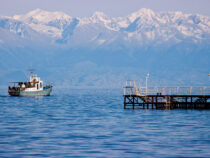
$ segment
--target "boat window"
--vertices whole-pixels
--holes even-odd
[[[39,89],[39,85],[37,83],[37,89]]]
[[[42,83],[40,83],[40,88],[42,88]]]

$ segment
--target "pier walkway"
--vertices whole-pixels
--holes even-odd
[[[125,92],[123,93],[124,99],[124,109],[130,108],[135,109],[135,108],[148,109],[210,109],[210,87],[144,87],[136,86],[135,81],[127,81],[125,86],[123,90]]]

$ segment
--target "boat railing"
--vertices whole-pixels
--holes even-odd
[[[178,86],[176,87],[141,87],[136,85],[136,82],[128,81],[130,82],[126,82],[126,84],[124,88],[124,95],[210,95],[210,88],[209,86],[197,87]]]

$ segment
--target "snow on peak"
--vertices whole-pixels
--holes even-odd
[[[60,37],[64,28],[65,27],[70,24],[73,18],[66,14],[62,12],[49,12],[44,10],[38,9],[34,9],[36,10],[33,10],[24,15],[15,15],[13,18],[17,20],[21,21],[27,24],[32,28],[37,31],[42,33],[47,34],[53,37]]]
[[[128,18],[131,22],[136,21],[134,20],[140,17],[144,17],[151,18],[154,16],[155,16],[155,11],[154,13],[151,9],[144,8],[140,9],[140,10],[129,15]]]
[[[80,26],[84,25],[93,24],[99,24],[104,25],[107,29],[112,30],[113,30],[115,29],[111,27],[110,24],[112,23],[112,19],[108,17],[105,13],[97,11],[96,13],[95,11],[91,17],[81,18],[79,18],[79,22],[80,20],[79,24]]]
[[[47,23],[51,21],[58,20],[68,20],[73,18],[68,15],[62,12],[50,12],[39,9],[34,9],[36,10],[33,10],[24,15],[15,15],[13,18],[17,20],[20,20],[26,22],[31,22],[38,23],[36,22],[43,23]]]
[[[92,15],[93,18],[107,18],[107,15],[106,14],[102,12],[97,11],[93,13],[95,14]]]
[[[92,22],[96,23],[101,22],[106,23],[110,22],[110,18],[104,13],[102,12],[98,12],[98,11],[94,13],[90,18]]]
[[[33,16],[44,12],[47,12],[39,8],[36,9],[31,11],[26,14],[29,16]]]
[[[140,10],[135,13],[137,13],[150,14],[154,14],[154,11],[150,9],[146,8],[141,8]]]

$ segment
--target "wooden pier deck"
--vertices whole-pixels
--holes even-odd
[[[133,109],[139,108],[142,109],[210,109],[210,87],[141,87],[136,86],[134,80],[133,82],[129,81],[124,88],[124,109],[130,108]]]

